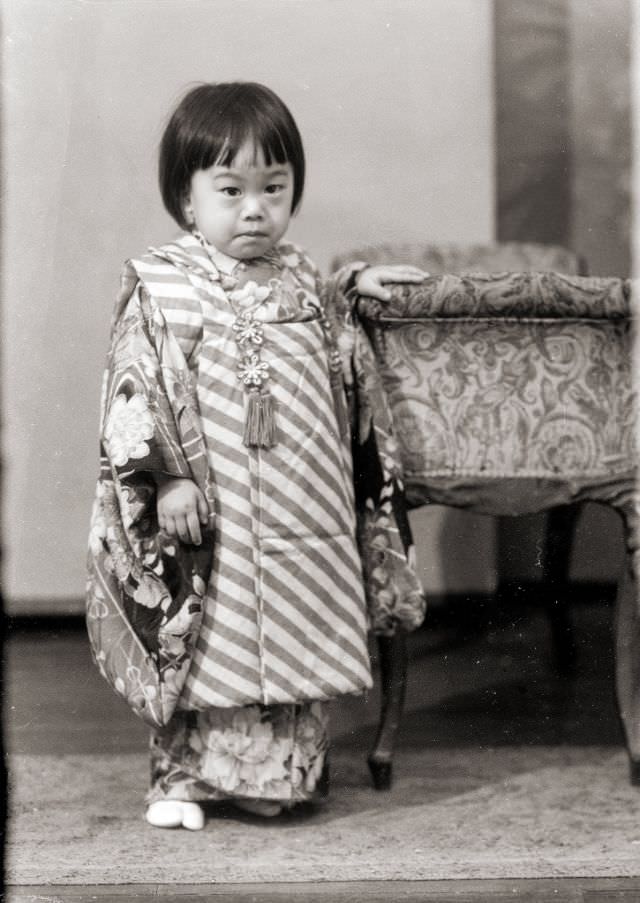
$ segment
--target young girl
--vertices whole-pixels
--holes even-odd
[[[312,797],[326,784],[327,720],[324,701],[370,687],[362,566],[356,545],[353,489],[343,369],[349,370],[348,291],[386,299],[385,282],[421,281],[425,274],[411,267],[349,267],[325,284],[304,251],[282,240],[303,193],[305,166],[301,137],[289,110],[272,91],[256,83],[204,84],[188,92],[171,117],[161,142],[159,174],[164,205],[186,234],[125,264],[102,400],[102,468],[92,520],[87,620],[94,656],[105,678],[153,728],[147,821],[154,826],[201,829],[205,821],[201,801],[227,800],[264,817]]]

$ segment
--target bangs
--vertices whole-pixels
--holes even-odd
[[[253,151],[251,161],[253,165],[257,165],[261,154],[267,167],[275,163],[282,164],[294,162],[294,156],[291,149],[287,149],[285,140],[275,127],[270,123],[264,128],[257,127],[252,123],[235,123],[222,143],[208,154],[208,160],[202,168],[207,168],[212,165],[218,165],[227,167],[231,166],[242,148],[250,147]]]

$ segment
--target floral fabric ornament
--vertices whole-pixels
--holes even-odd
[[[238,345],[243,346],[249,345],[258,346],[263,344],[263,329],[262,324],[254,319],[253,314],[249,313],[240,314],[233,325],[233,329],[236,334],[236,341]]]
[[[269,378],[269,366],[266,362],[261,362],[259,357],[255,352],[246,356],[243,361],[238,365],[238,377],[247,386],[261,387],[264,382]]]
[[[271,293],[271,288],[257,285],[254,281],[249,281],[241,288],[229,293],[228,297],[235,308],[240,307],[243,311],[237,315],[233,328],[239,352],[243,355],[238,367],[237,376],[249,390],[247,400],[243,443],[248,447],[271,448],[277,443],[277,435],[274,400],[265,385],[270,377],[269,365],[261,360],[260,354],[264,340],[263,326],[254,316],[256,309],[265,302]]]

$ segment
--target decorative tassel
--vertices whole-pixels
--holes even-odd
[[[268,391],[262,391],[257,386],[249,391],[248,395],[243,442],[245,446],[252,447],[273,448],[277,442],[277,432],[276,415],[274,399]]]

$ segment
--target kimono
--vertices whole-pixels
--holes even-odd
[[[422,594],[409,562],[410,536],[397,503],[400,480],[390,427],[375,410],[376,384],[364,336],[350,328],[347,295],[353,268],[326,285],[303,251],[284,241],[264,257],[240,263],[219,253],[198,235],[189,235],[126,264],[114,319],[102,401],[101,465],[90,537],[87,624],[94,657],[105,678],[152,727],[150,802],[160,799],[211,800],[239,797],[270,799],[289,805],[311,798],[326,786],[327,701],[346,693],[361,693],[372,685],[366,640],[372,602],[378,601],[391,621],[408,612],[408,621],[420,622],[423,610]],[[160,531],[155,508],[157,479],[166,476],[192,478],[207,500],[210,514],[200,547],[184,544]],[[366,448],[366,460],[376,459],[353,484],[353,449]],[[344,358],[361,361],[348,375]],[[356,525],[356,494],[362,515]]]

